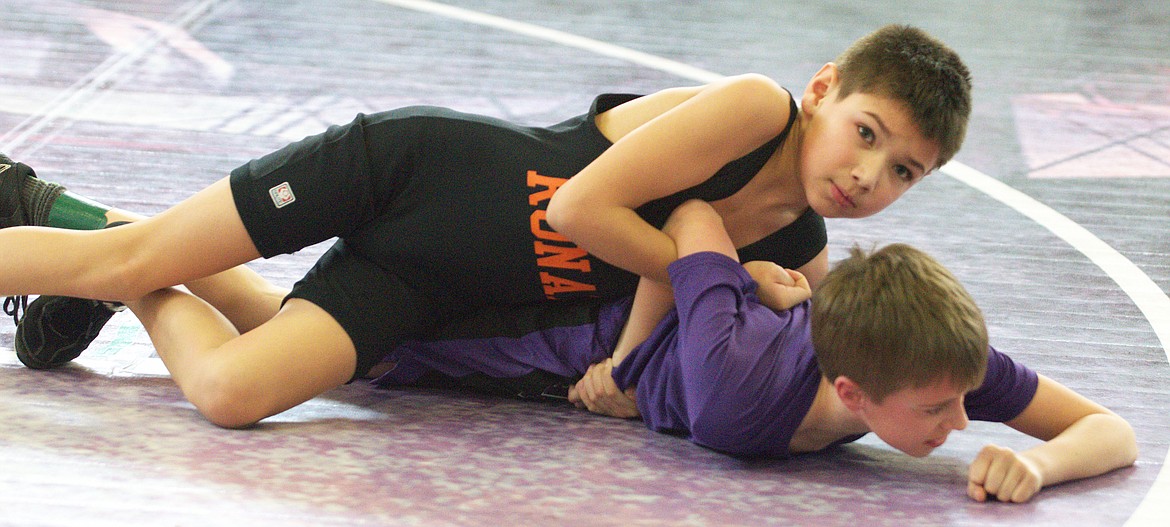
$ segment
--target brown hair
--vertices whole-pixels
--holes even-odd
[[[831,381],[842,375],[859,384],[868,396],[879,402],[886,396],[904,388],[925,386],[935,382],[948,380],[958,387],[976,388],[981,382],[986,370],[988,339],[984,319],[973,299],[949,271],[926,253],[904,244],[892,244],[868,255],[855,246],[848,258],[838,263],[815,291],[812,303],[812,341],[821,371]]]
[[[957,153],[964,139],[971,108],[971,80],[969,71],[957,54],[945,44],[917,28],[899,25],[887,25],[856,41],[835,60],[840,76],[839,99],[857,91],[895,100],[905,105],[922,135],[939,143],[939,166],[943,165]]]

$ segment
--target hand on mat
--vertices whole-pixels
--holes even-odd
[[[583,407],[594,413],[622,418],[632,418],[640,416],[635,399],[635,390],[633,386],[624,392],[619,389],[612,377],[613,362],[611,358],[604,361],[594,364],[589,368],[583,378],[574,386],[569,389],[568,400],[578,407]]]
[[[784,268],[772,262],[764,261],[752,261],[744,264],[744,268],[758,284],[757,295],[763,305],[778,311],[788,309],[811,297],[811,288],[805,276],[800,272]]]
[[[1024,503],[1040,491],[1043,484],[1039,469],[1032,461],[1011,449],[988,444],[981,451],[969,467],[968,495],[974,500],[982,502],[994,497],[1002,502]]]

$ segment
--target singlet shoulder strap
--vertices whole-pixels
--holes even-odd
[[[790,115],[787,125],[778,135],[755,150],[738,159],[732,161],[723,167],[707,180],[693,187],[648,203],[638,209],[638,213],[651,224],[660,227],[671,211],[688,199],[699,199],[710,202],[726,198],[734,194],[746,185],[762,168],[787,138],[798,113],[795,101],[790,95]]]
[[[809,206],[795,221],[760,240],[738,250],[741,261],[761,260],[772,261],[785,268],[796,269],[808,263],[827,246],[827,232],[824,219]]]
[[[594,100],[589,111],[590,116],[595,116],[627,102],[644,96],[640,94],[612,93],[599,94]]]

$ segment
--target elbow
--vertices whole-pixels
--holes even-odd
[[[570,193],[565,193],[563,187],[550,199],[545,212],[545,221],[554,231],[571,239],[573,230],[581,221],[579,211],[584,210],[582,206],[573,204],[575,197]]]
[[[545,220],[550,227],[557,232],[561,232],[566,221],[566,216],[570,215],[566,207],[562,206],[563,200],[555,199],[558,196],[554,196],[554,199],[550,200],[545,211]]]
[[[571,189],[566,193],[566,188],[570,183],[566,183],[550,200],[546,208],[544,220],[549,227],[558,234],[579,245],[582,243],[581,238],[588,238],[588,234],[603,231],[604,227],[599,226],[600,216],[606,215],[602,211],[607,209],[605,205],[592,197],[587,197]]]
[[[1115,414],[1111,417],[1116,419],[1118,423],[1117,427],[1122,439],[1122,457],[1121,462],[1123,467],[1130,466],[1136,462],[1140,452],[1136,438],[1136,434],[1128,421]]]
[[[1102,445],[1108,445],[1108,451],[1113,454],[1109,457],[1113,468],[1119,468],[1131,466],[1137,461],[1139,450],[1135,431],[1127,420],[1112,412],[1090,414],[1080,420],[1094,431],[1093,435]]]

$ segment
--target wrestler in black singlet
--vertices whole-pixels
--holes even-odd
[[[521,126],[497,119],[432,107],[413,107],[363,116],[233,170],[231,181],[237,208],[256,246],[265,257],[288,253],[333,237],[340,238],[289,295],[310,300],[334,316],[353,340],[359,355],[358,373],[362,373],[404,336],[429,333],[439,323],[488,304],[527,304],[551,300],[609,300],[632,294],[638,277],[584,253],[542,221],[545,208],[559,183],[576,174],[612,144],[594,126],[594,116],[638,96],[599,95],[588,113],[549,127]],[[660,228],[676,205],[692,197],[712,201],[731,196],[759,171],[784,140],[798,111],[793,100],[789,124],[779,136],[748,155],[727,165],[705,183],[640,207],[637,212],[652,225]],[[810,209],[791,225],[740,250],[744,260],[771,260],[790,268],[800,267],[825,248],[824,221]]]

